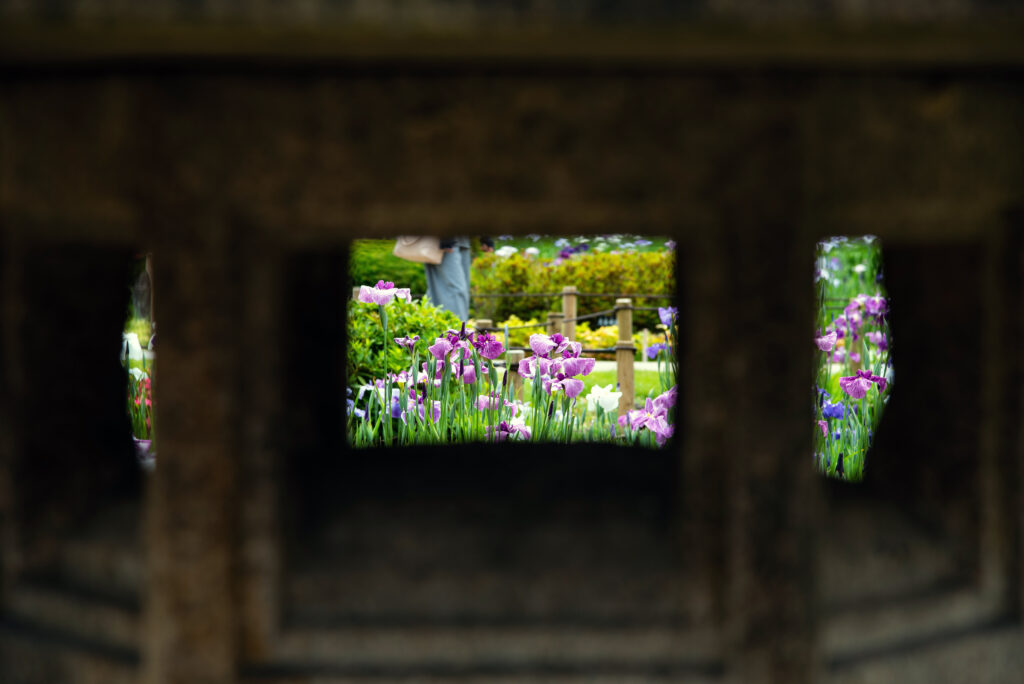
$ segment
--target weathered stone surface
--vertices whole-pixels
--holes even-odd
[[[681,678],[745,681],[954,681],[945,643],[992,682],[1019,674],[1016,651],[1022,575],[1020,384],[1022,153],[1020,72],[871,62],[701,63],[618,62],[608,61],[257,63],[90,64],[72,72],[21,65],[0,87],[0,353],[0,496],[5,593],[0,628],[0,676],[4,681],[311,682],[413,677],[421,680],[658,681]],[[650,231],[671,236],[679,243],[684,374],[676,445],[662,454],[537,447],[527,454],[470,448],[394,455],[347,450],[341,426],[345,243],[350,237],[479,232],[493,233]],[[811,257],[818,236],[861,231],[882,236],[893,311],[896,387],[862,488],[821,482],[810,467]],[[152,251],[161,340],[158,398],[159,463],[142,492],[127,439],[115,343],[128,298],[127,259],[142,248]],[[52,604],[61,591],[87,588],[105,573],[139,604],[111,614],[80,590],[72,608]],[[59,581],[54,593],[19,593],[34,571]],[[141,540],[111,509],[143,518]]]

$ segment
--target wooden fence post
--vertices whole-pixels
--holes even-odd
[[[356,286],[352,288],[352,299],[354,300],[358,300],[358,296],[360,291],[360,287]]]
[[[564,286],[562,290],[562,304],[563,316],[562,335],[567,339],[576,340],[576,332],[577,302],[577,287],[571,286]]]
[[[550,335],[561,332],[563,325],[564,314],[557,312],[548,312],[548,325],[547,334]]]
[[[479,332],[485,332],[491,330],[493,327],[493,321],[490,319],[478,319],[476,322],[476,330]]]
[[[634,359],[635,349],[632,338],[632,304],[630,298],[616,299],[617,318],[619,334],[616,351],[618,390],[622,392],[619,402],[618,416],[622,416],[634,408]]]
[[[511,374],[511,381],[513,385],[513,395],[517,400],[522,401],[523,393],[523,377],[517,372],[513,372],[513,367],[518,368],[518,364],[524,359],[524,352],[521,350],[513,350],[508,352],[508,365],[507,372]]]

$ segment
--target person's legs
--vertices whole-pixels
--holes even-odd
[[[466,281],[462,258],[461,251],[457,248],[450,253],[445,253],[441,265],[426,264],[427,293],[432,303],[453,312],[462,320],[466,320],[468,316],[468,281]]]
[[[466,315],[463,320],[468,319],[471,305],[471,276],[470,276],[472,257],[472,253],[469,247],[461,247],[459,251],[464,278],[464,288],[463,290]]]

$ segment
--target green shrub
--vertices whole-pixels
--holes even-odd
[[[389,343],[387,357],[388,371],[396,373],[409,368],[410,360],[408,352],[394,343],[393,338],[419,336],[421,340],[416,344],[422,361],[430,354],[425,349],[449,329],[460,329],[461,323],[454,313],[432,305],[421,299],[408,303],[397,299],[387,306]],[[357,386],[383,376],[384,352],[384,338],[378,305],[350,301],[347,315],[348,346],[347,353],[347,381],[349,386]]]
[[[407,261],[393,256],[394,240],[354,240],[351,245],[349,268],[350,287],[358,287],[362,285],[374,285],[381,280],[394,282],[397,287],[408,288],[415,294],[426,293],[425,265]]]
[[[634,293],[675,294],[674,252],[658,252],[612,254],[608,253],[587,253],[578,255],[557,265],[544,266],[540,260],[518,253],[505,257],[485,253],[473,262],[472,281],[474,291],[479,294],[559,292],[564,285],[575,285],[580,292],[609,293],[609,297],[592,297],[578,299],[579,314],[614,308],[614,293]],[[522,319],[536,318],[545,321],[548,311],[561,311],[561,297],[517,297],[513,298],[477,298],[473,301],[475,317],[503,320],[515,315]],[[656,311],[636,311],[633,318],[634,329],[647,328],[654,329],[659,322]],[[641,298],[634,301],[634,307],[669,306],[670,300]]]

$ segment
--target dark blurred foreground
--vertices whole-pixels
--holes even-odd
[[[1024,431],[1021,270],[1024,265],[1024,49],[1018,6],[1000,2],[408,2],[200,3],[8,2],[0,4],[0,680],[6,683],[459,681],[1016,682],[1024,668],[1021,621]],[[342,429],[347,240],[350,236],[633,232],[671,236],[678,244],[678,302],[683,320],[681,404],[674,447],[658,453],[548,446],[380,452],[349,450]],[[860,487],[817,478],[810,458],[814,244],[824,235],[880,235],[891,302],[895,390]],[[154,313],[160,329],[156,471],[143,475],[133,460],[117,353],[133,255],[154,253]]]

